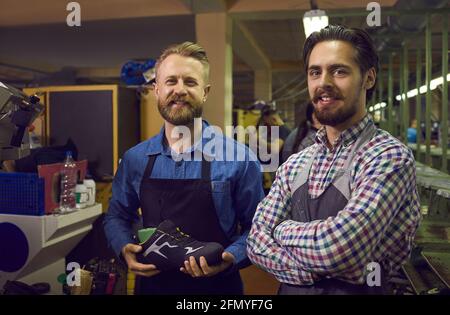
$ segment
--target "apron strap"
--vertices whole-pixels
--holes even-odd
[[[202,155],[201,177],[201,179],[210,181],[211,176],[211,164],[210,162],[205,160]],[[157,156],[158,155],[150,155],[143,175],[143,179],[150,178],[153,169]]]
[[[363,146],[372,139],[375,134],[377,130],[377,129],[373,123],[370,123],[357,139],[347,159],[344,164],[343,168],[346,172],[350,168],[353,161],[360,148]]]
[[[143,179],[151,178],[150,177],[150,176],[152,172],[154,165],[154,164],[156,160],[156,155],[150,155],[147,163],[146,168],[143,175]]]
[[[291,192],[293,193],[300,187],[308,181],[310,170],[317,154],[320,149],[318,146],[317,150],[314,151],[312,155],[307,162],[304,168],[300,170],[299,174],[297,174],[296,178],[295,178],[293,183],[291,186]]]
[[[356,154],[360,148],[373,138],[377,130],[374,124],[372,123],[365,129],[356,141],[349,155],[344,163],[343,169],[339,171],[335,178],[335,182],[339,178],[345,173],[350,173],[351,169],[351,165],[353,161]],[[321,147],[318,147],[307,162],[305,166],[300,172],[295,179],[291,187],[291,191],[294,192],[300,187],[308,181],[310,171],[315,158],[317,155]],[[347,191],[345,195],[349,195],[349,191]]]
[[[201,176],[202,180],[210,181],[211,179],[211,163],[210,161],[206,161],[202,153],[202,161],[201,172]]]
[[[342,169],[338,171],[333,181],[332,185],[341,192],[341,193],[348,201],[351,197],[351,173],[353,169],[352,165],[355,158],[357,154],[363,146],[371,140],[376,133],[377,129],[373,123],[370,123],[366,128],[361,134],[355,142],[352,149],[347,158]]]

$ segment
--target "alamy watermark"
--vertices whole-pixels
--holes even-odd
[[[69,27],[77,26],[81,26],[81,7],[79,3],[77,2],[71,2],[67,4],[66,9],[68,11],[72,11],[67,15],[66,22]]]
[[[81,286],[81,269],[79,263],[75,262],[71,262],[67,264],[66,271],[70,272],[66,275],[66,281],[68,286],[70,287],[75,286]]]
[[[380,26],[381,26],[381,7],[379,3],[377,2],[371,2],[367,4],[366,9],[367,11],[371,11],[368,15],[366,19],[366,22],[369,27]]]
[[[382,270],[380,264],[376,262],[371,262],[366,266],[366,270],[370,272],[366,275],[366,283],[369,287],[373,287],[375,286],[380,287],[381,285],[381,274]]]

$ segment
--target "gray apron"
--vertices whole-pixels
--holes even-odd
[[[324,220],[329,217],[333,217],[346,206],[351,196],[350,186],[351,180],[352,163],[359,149],[365,144],[372,139],[377,130],[374,124],[369,124],[356,141],[347,159],[344,164],[343,169],[338,171],[332,182],[318,198],[311,198],[308,193],[308,179],[311,168],[317,154],[317,150],[312,156],[307,163],[305,167],[297,176],[294,180],[291,189],[294,192],[292,196],[292,220],[300,222],[310,222],[316,220]],[[385,281],[382,270],[382,287],[370,287],[365,284],[353,284],[345,282],[341,280],[330,278],[324,278],[317,281],[312,285],[299,285],[281,284],[278,294],[287,295],[296,295],[300,294],[309,295],[333,294],[337,295],[354,294],[383,294],[382,288]]]

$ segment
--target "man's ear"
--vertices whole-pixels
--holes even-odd
[[[157,82],[153,83],[153,88],[155,97],[158,98],[159,92],[159,91],[158,87],[156,83]]]
[[[376,72],[374,66],[367,71],[366,76],[365,86],[366,90],[368,90],[372,88],[375,84],[376,80]]]
[[[208,97],[211,85],[208,84],[204,89],[203,103],[204,102],[206,102],[207,98]]]

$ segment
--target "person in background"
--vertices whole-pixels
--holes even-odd
[[[290,133],[292,131],[287,127],[277,111],[269,106],[265,106],[261,111],[261,117],[258,123],[258,126],[265,126],[269,128],[269,130],[271,126],[278,126],[279,128],[279,133],[278,137],[281,141],[279,144],[280,149],[283,146],[284,142]]]
[[[415,119],[413,119],[410,126],[407,131],[407,137],[408,143],[416,143],[417,141],[417,120]]]
[[[310,145],[314,144],[316,133],[322,126],[319,121],[318,121],[314,112],[314,106],[309,102],[306,107],[306,120],[300,125],[291,132],[287,138],[283,146],[282,154],[281,163],[283,163],[288,159],[290,155],[301,151]]]
[[[283,149],[284,143],[291,131],[285,124],[277,111],[268,105],[266,105],[261,110],[261,116],[256,126],[257,130],[249,136],[256,137],[258,141],[257,150],[257,155],[262,166],[264,167],[269,165],[277,167],[280,165],[282,149]],[[264,193],[267,194],[274,179],[275,174],[274,171],[265,171],[262,173]],[[261,148],[262,152],[266,152],[272,156],[270,160],[261,159]],[[272,160],[275,156],[276,161]]]

